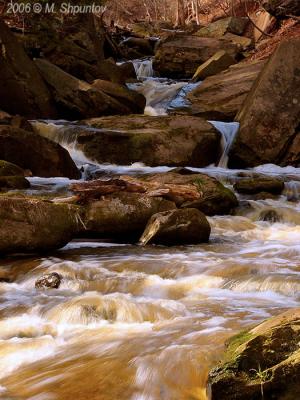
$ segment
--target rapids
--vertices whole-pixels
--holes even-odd
[[[116,400],[206,400],[206,380],[209,369],[221,356],[226,339],[239,331],[292,307],[300,305],[300,169],[270,165],[258,167],[251,171],[229,170],[225,168],[228,151],[237,129],[236,124],[212,123],[224,133],[224,152],[219,165],[197,170],[214,176],[231,188],[241,172],[248,174],[260,172],[273,176],[281,176],[285,182],[285,191],[278,199],[256,200],[250,196],[240,196],[240,206],[233,215],[209,217],[213,236],[208,244],[175,247],[149,246],[144,248],[130,244],[96,240],[75,240],[62,249],[45,256],[15,256],[0,259],[0,399],[23,400],[83,400],[87,399]],[[35,122],[35,127],[40,133],[62,143],[82,169],[84,178],[88,171],[97,170],[106,175],[132,174],[169,171],[167,166],[152,168],[137,163],[131,166],[95,165],[76,149],[76,125],[63,121],[47,122]],[[139,84],[139,90],[152,94],[148,96],[148,107],[166,112],[166,108],[187,83],[161,81],[150,78]],[[45,196],[67,192],[68,179],[31,177],[32,187],[26,192]],[[59,289],[45,291],[35,290],[35,280],[42,275],[55,271],[64,278]],[[141,64],[138,71],[150,70]]]

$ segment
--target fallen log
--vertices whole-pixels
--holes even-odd
[[[93,200],[96,200],[106,195],[122,192],[122,191],[134,193],[143,193],[150,197],[162,197],[174,201],[178,204],[188,201],[193,201],[199,199],[202,194],[194,184],[168,184],[152,181],[150,182],[128,176],[122,176],[119,178],[114,178],[107,180],[103,180],[99,179],[92,181],[78,183],[70,185],[70,190],[76,195],[72,197],[73,201],[75,196],[78,200],[78,203],[86,203]]]

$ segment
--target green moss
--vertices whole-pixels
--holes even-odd
[[[243,331],[242,331],[228,340],[226,344],[227,345],[227,349],[225,353],[224,358],[225,362],[234,362],[232,363],[236,362],[236,351],[238,347],[247,342],[251,339],[253,339],[254,335],[252,334],[247,330]]]

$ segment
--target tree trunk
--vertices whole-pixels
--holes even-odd
[[[178,26],[185,26],[185,7],[184,0],[177,0],[177,7],[176,24]]]

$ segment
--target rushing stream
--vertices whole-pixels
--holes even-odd
[[[241,204],[234,215],[209,217],[212,233],[210,243],[196,246],[172,247],[150,246],[143,248],[133,245],[94,240],[77,240],[49,256],[18,256],[1,259],[0,270],[0,398],[7,400],[87,400],[202,400],[206,399],[206,382],[208,370],[220,358],[226,339],[239,331],[291,307],[299,306],[300,272],[300,170],[292,167],[282,168],[272,165],[266,165],[245,173],[260,172],[273,176],[281,176],[285,181],[285,192],[276,199],[255,200],[249,196],[240,196]],[[37,129],[65,145],[84,171],[93,168],[111,175],[169,171],[168,167],[148,168],[139,163],[132,166],[94,165],[76,149],[76,135],[62,135],[67,125],[64,121],[53,123],[37,123]],[[162,81],[148,77],[139,89],[153,93],[147,97],[148,106],[162,114],[186,83]],[[231,187],[241,172],[225,169],[229,145],[237,129],[237,125],[215,122],[215,126],[224,133],[224,153],[219,165],[198,170],[216,177]],[[68,180],[61,178],[46,179],[35,177],[30,179],[32,186],[30,193],[59,193],[67,190]],[[60,289],[39,291],[34,288],[35,280],[47,272],[57,272],[64,277]],[[170,90],[165,98],[166,84]]]

